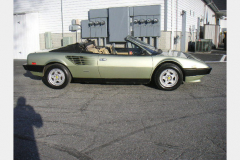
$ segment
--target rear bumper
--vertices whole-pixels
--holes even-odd
[[[29,71],[38,72],[43,72],[44,66],[40,65],[29,65],[26,63],[24,64],[23,65],[24,69]]]
[[[192,76],[203,75],[210,74],[210,73],[212,69],[211,67],[209,68],[197,68],[183,69],[185,77],[186,76]]]

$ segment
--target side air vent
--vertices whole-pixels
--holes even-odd
[[[91,65],[91,61],[89,61],[89,59],[85,57],[81,56],[67,56],[65,57],[73,63],[77,65]]]

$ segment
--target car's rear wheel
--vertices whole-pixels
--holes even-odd
[[[168,90],[168,91],[177,89],[182,83],[183,79],[183,74],[181,70],[177,65],[170,63],[166,63],[164,64],[158,68],[154,76],[154,80],[157,87],[162,90]]]
[[[56,89],[61,89],[67,86],[71,80],[71,75],[67,68],[64,66],[60,64],[53,64],[49,66],[48,66],[44,74],[43,80],[45,84],[51,88]]]

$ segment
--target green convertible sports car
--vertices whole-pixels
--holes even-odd
[[[27,56],[27,63],[22,66],[34,75],[43,77],[43,82],[50,87],[54,89],[61,89],[68,85],[69,82],[95,82],[99,83],[106,82],[131,82],[135,83],[146,84],[153,81],[159,89],[166,90],[172,90],[176,89],[184,82],[200,82],[200,79],[205,75],[210,73],[212,68],[200,60],[189,54],[177,51],[163,52],[159,49],[158,50],[154,47],[131,36],[126,36],[127,48],[103,47],[96,47],[94,41],[88,40],[83,43],[78,43],[74,44],[47,52],[39,53],[32,53]]]

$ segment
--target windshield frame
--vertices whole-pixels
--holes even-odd
[[[133,43],[138,46],[142,49],[146,51],[149,55],[155,55],[159,54],[156,50],[156,48],[155,47],[148,44],[147,43],[135,38],[135,37],[129,35],[129,37],[128,35],[125,39],[130,42]]]

